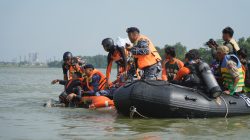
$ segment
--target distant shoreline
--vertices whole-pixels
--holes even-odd
[[[0,68],[58,68],[60,67],[55,67],[41,66],[16,66],[12,65],[6,66],[1,66],[0,64]]]

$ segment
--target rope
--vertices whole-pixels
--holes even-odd
[[[139,113],[134,106],[131,106],[130,109],[130,118],[133,119],[134,113],[136,113],[143,118],[147,118],[145,119],[149,118]]]
[[[224,102],[226,107],[226,111],[225,118],[227,118],[228,114],[228,106],[225,100],[221,95],[220,97]]]

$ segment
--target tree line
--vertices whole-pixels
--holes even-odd
[[[176,51],[176,55],[180,60],[184,60],[186,52],[188,51],[186,46],[179,42],[173,45],[166,44],[163,48],[159,47],[156,47],[159,53],[163,60],[165,57],[164,55],[165,53],[164,47],[174,47]],[[107,55],[97,55],[93,56],[82,56],[82,59],[89,63],[93,64],[95,67],[100,68],[106,68],[107,64]],[[198,49],[200,53],[201,58],[205,61],[209,63],[211,62],[212,58],[211,51],[209,47],[205,45],[205,41],[204,44],[204,45]],[[246,48],[248,50],[248,56],[250,55],[250,37],[246,38],[243,37],[238,40],[238,43],[241,48]],[[48,67],[61,67],[62,65],[62,61],[53,61],[48,63]],[[216,41],[218,45],[222,45],[223,44],[223,40],[220,39],[216,40]],[[114,65],[113,65],[114,67],[116,66]]]

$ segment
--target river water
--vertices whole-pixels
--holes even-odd
[[[238,117],[226,119],[222,118],[212,119],[131,119],[118,115],[113,112],[107,113],[79,108],[62,108],[58,107],[50,108],[43,107],[43,104],[51,98],[55,100],[63,89],[63,86],[50,84],[51,80],[61,78],[63,77],[61,69],[57,68],[4,68],[0,67],[0,139],[3,140],[13,139],[20,140],[34,140],[32,139],[45,140],[80,139],[121,139],[134,139],[153,140],[170,139],[170,140],[181,139],[250,139],[250,116]]]

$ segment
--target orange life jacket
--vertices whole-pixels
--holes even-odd
[[[112,66],[112,62],[118,62],[122,59],[122,55],[119,50],[115,50],[111,57],[111,60],[108,65],[106,69],[106,78],[109,79],[110,77]],[[118,72],[117,76],[118,75],[126,71],[125,67],[119,66],[118,68]],[[125,48],[124,51],[125,51],[125,55],[126,57],[128,56],[128,52]],[[125,61],[124,59],[125,63],[127,63],[126,60]]]
[[[161,58],[155,47],[151,41],[145,36],[144,35],[140,35],[140,36],[136,42],[135,41],[134,45],[137,45],[138,42],[142,40],[147,40],[149,45],[148,48],[149,46],[149,54],[147,55],[134,55],[135,58],[137,58],[137,62],[139,70],[140,69],[142,69],[146,67],[151,66],[155,64],[160,61],[161,61]]]
[[[68,75],[68,80],[71,80],[73,76],[73,75],[75,72],[79,72],[83,73],[79,65],[77,64],[73,65],[71,65],[69,66]]]
[[[89,90],[94,90],[94,87],[90,85],[90,83],[92,80],[93,75],[98,74],[100,77],[101,78],[99,82],[98,91],[100,90],[104,90],[105,89],[106,79],[105,75],[103,73],[96,69],[94,69],[92,73],[89,77],[87,77],[86,81],[86,85]]]
[[[246,77],[246,67],[242,64],[243,76],[245,80]]]
[[[117,50],[116,49],[111,57],[112,60],[115,61],[119,61],[121,59],[121,55],[119,51]]]
[[[66,89],[67,89],[73,81],[77,80],[81,81],[81,86],[83,83],[83,79],[85,78],[78,78],[76,79],[72,80],[74,79],[69,80],[66,86],[65,85]]]
[[[105,107],[109,107],[114,106],[114,104],[113,100],[111,100],[108,98],[104,96],[86,96],[82,97],[82,102],[90,102],[92,103],[88,106],[91,107],[98,108]]]

